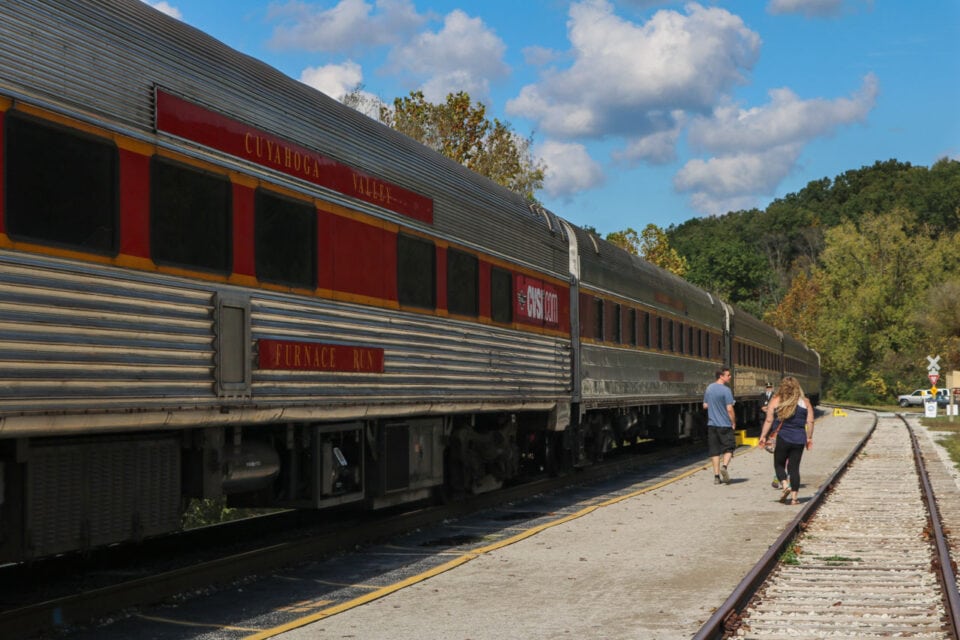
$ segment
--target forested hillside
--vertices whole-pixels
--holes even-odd
[[[799,192],[773,202],[764,210],[735,211],[720,217],[698,218],[667,229],[669,244],[688,262],[687,279],[809,343],[821,353],[827,390],[836,400],[889,401],[896,393],[926,385],[926,355],[940,354],[944,370],[960,369],[960,161],[942,159],[929,168],[891,160],[810,183]]]

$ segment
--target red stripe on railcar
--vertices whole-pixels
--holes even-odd
[[[321,216],[327,245],[331,256],[324,262],[326,271],[320,274],[333,290],[392,301],[397,301],[396,254],[396,233],[349,218],[327,214]]]
[[[255,202],[255,189],[244,185],[233,183],[233,271],[236,274],[251,276],[255,276],[255,224],[254,220]]]
[[[155,123],[157,129],[201,144],[359,199],[429,224],[433,223],[433,203],[431,199],[334,161],[304,147],[254,128],[157,89]]]
[[[150,259],[150,157],[127,149],[119,149],[119,186],[119,198],[122,224],[120,226],[121,235],[120,250],[123,254]]]

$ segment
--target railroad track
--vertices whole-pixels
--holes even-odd
[[[893,416],[880,418],[872,434],[819,504],[812,504],[795,521],[797,534],[782,536],[777,548],[779,563],[754,572],[752,583],[760,587],[738,589],[737,600],[747,603],[741,611],[730,599],[708,622],[696,638],[929,638],[957,638],[958,585],[919,444],[905,419]]]

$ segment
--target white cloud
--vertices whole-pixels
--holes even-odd
[[[277,48],[340,53],[361,51],[366,48],[387,45],[398,42],[414,33],[427,19],[418,13],[410,0],[377,0],[375,7],[364,0],[342,0],[330,9],[319,9],[311,4],[295,0],[280,4],[271,4],[268,13],[268,18],[282,22],[274,30],[270,44]]]
[[[388,48],[387,61],[381,71],[402,77],[409,86],[418,86],[432,103],[443,101],[448,93],[464,91],[481,100],[489,94],[490,83],[508,75],[510,69],[503,61],[507,45],[479,18],[471,17],[461,10],[455,10],[446,15],[438,31],[424,30],[429,17],[418,13],[411,0],[377,0],[374,5],[364,0],[341,0],[330,9],[319,9],[312,4],[295,0],[269,6],[268,18],[277,22],[270,44],[274,47],[341,54],[351,53],[364,57],[376,48]]]
[[[592,158],[582,144],[547,141],[533,149],[535,154],[547,165],[544,183],[544,191],[551,197],[568,198],[579,192],[601,185],[604,181],[604,171]]]
[[[142,0],[147,4],[156,9],[176,19],[181,20],[183,19],[182,12],[176,7],[165,1],[156,2],[148,0]]]
[[[771,100],[766,106],[743,110],[730,105],[719,106],[711,118],[700,117],[693,120],[688,130],[687,141],[694,148],[699,148],[717,155],[708,159],[692,159],[673,178],[676,191],[691,193],[691,204],[699,210],[711,213],[723,213],[732,209],[758,205],[760,200],[773,194],[780,182],[792,172],[805,145],[816,138],[831,135],[841,127],[864,121],[875,104],[879,89],[877,78],[869,73],[858,91],[850,98],[801,100],[791,90],[779,89],[770,92]]]
[[[626,146],[622,151],[614,152],[613,157],[618,160],[622,160],[632,163],[644,161],[654,164],[664,164],[674,161],[677,155],[676,146],[682,131],[682,126],[685,120],[684,114],[677,112],[672,117],[676,124],[673,128],[664,130],[629,140]]]
[[[670,113],[679,110],[699,112],[709,111],[717,99],[745,80],[745,73],[751,69],[759,54],[760,37],[745,26],[739,17],[719,8],[706,8],[694,3],[686,5],[685,14],[666,10],[658,11],[646,24],[638,25],[614,15],[613,6],[606,0],[584,0],[571,5],[567,29],[574,59],[570,68],[546,70],[539,83],[523,87],[518,97],[507,103],[507,112],[539,121],[539,128],[549,135],[568,138],[620,135],[641,136],[676,127],[670,118],[650,117],[650,113]]]
[[[846,5],[853,8],[857,2],[865,4],[868,8],[872,8],[873,0],[769,0],[767,7],[767,12],[774,15],[785,14],[801,14],[807,17],[834,17],[842,14]]]
[[[674,184],[678,191],[687,192],[699,192],[706,196],[722,198],[751,196],[763,193],[769,193],[789,172],[799,156],[802,146],[797,144],[779,146],[756,152],[735,153],[708,159],[692,159],[678,172],[674,179]]]
[[[446,94],[463,90],[469,92],[474,99],[484,98],[489,92],[489,82],[508,76],[509,68],[503,61],[507,45],[478,18],[471,17],[461,10],[455,10],[445,16],[442,28],[436,32],[422,32],[407,43],[396,47],[390,52],[387,71],[405,74],[419,82],[426,98],[432,102],[444,101]]]
[[[719,106],[710,118],[700,117],[694,119],[689,127],[688,141],[691,145],[716,153],[749,150],[762,150],[789,143],[803,143],[820,136],[828,135],[842,126],[864,121],[875,105],[879,90],[878,79],[869,73],[864,79],[860,90],[851,97],[832,100],[820,99],[802,100],[787,88],[770,90],[770,102],[764,106],[744,110],[730,105]]]
[[[363,78],[362,67],[351,60],[341,64],[333,64],[316,67],[310,67],[303,70],[300,76],[300,81],[338,100],[362,83]]]

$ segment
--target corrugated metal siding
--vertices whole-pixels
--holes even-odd
[[[240,296],[242,290],[102,267],[70,265],[62,261],[0,254],[0,413],[37,411],[174,410],[217,406],[220,401],[214,392],[214,297],[218,288]],[[251,293],[251,357],[257,339],[266,338],[371,346],[385,349],[385,372],[374,374],[254,370],[252,396],[246,406],[297,405],[315,407],[359,403],[419,403],[426,411],[431,403],[469,402],[524,403],[559,400],[569,393],[571,382],[570,340],[469,323],[293,296]],[[245,403],[231,400],[233,408]]]
[[[39,410],[143,408],[212,402],[213,356],[211,292],[157,278],[140,277],[115,270],[79,266],[36,258],[0,255],[0,408],[4,413]]]
[[[385,349],[385,372],[381,374],[254,370],[253,397],[257,403],[278,402],[299,404],[362,401],[368,403],[506,401],[518,403],[560,399],[568,395],[571,383],[571,357],[569,340],[502,329],[473,323],[453,321],[382,310],[374,313],[345,305],[257,296],[252,301],[252,331],[254,339],[283,339],[378,347]]]
[[[0,82],[123,124],[149,139],[153,134],[153,87],[159,85],[224,114],[313,149],[322,154],[435,200],[435,233],[482,247],[503,256],[513,256],[535,267],[566,278],[567,269],[566,241],[562,234],[549,232],[546,220],[522,198],[363,115],[260,62],[235,51],[195,29],[158,12],[138,0],[19,0],[0,4]],[[425,225],[374,209],[379,214],[413,226]],[[358,208],[373,209],[366,204],[354,203]],[[286,176],[276,176],[285,183],[293,180]]]
[[[613,404],[642,405],[663,402],[696,402],[700,400],[707,385],[714,380],[716,364],[691,357],[637,351],[631,349],[584,345],[581,351],[582,380],[581,385],[582,396],[585,404]],[[668,381],[661,379],[661,371],[682,375],[682,380],[672,379]]]

